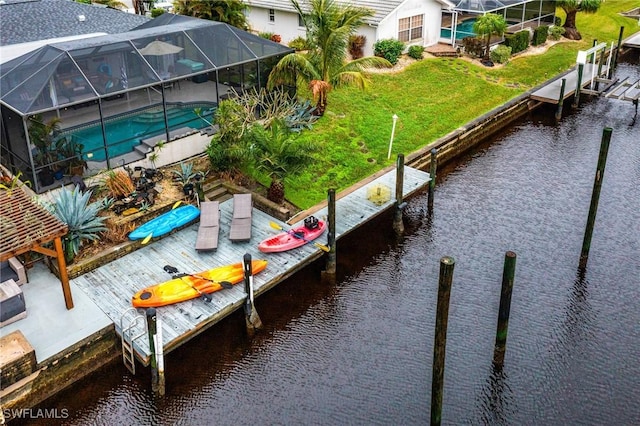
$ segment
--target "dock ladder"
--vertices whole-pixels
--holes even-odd
[[[135,375],[135,358],[133,346],[134,342],[139,338],[146,335],[146,317],[138,312],[136,308],[128,308],[122,315],[120,319],[121,336],[123,356],[123,363],[131,373]],[[139,323],[142,323],[142,330],[136,333]]]

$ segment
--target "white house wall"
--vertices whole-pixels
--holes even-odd
[[[437,44],[440,36],[441,22],[441,5],[436,2],[428,0],[407,0],[381,21],[378,27],[378,39],[398,39],[399,19],[420,15],[424,15],[423,26],[423,38],[418,40],[413,40],[407,45],[420,45],[425,47]]]
[[[372,25],[365,25],[360,28],[357,33],[366,36],[366,43],[364,47],[365,56],[373,55],[373,46],[376,41],[383,39],[397,39],[399,19],[424,14],[423,29],[423,39],[413,40],[410,44],[418,44],[426,47],[438,43],[441,25],[441,4],[433,0],[407,0],[386,17],[376,26]],[[269,9],[250,5],[246,15],[252,31],[257,32],[267,32],[281,35],[281,43],[286,45],[296,37],[306,37],[305,28],[298,26],[298,17],[297,13],[279,10],[275,10],[275,22],[269,22]]]

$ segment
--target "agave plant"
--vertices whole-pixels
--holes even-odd
[[[197,174],[193,169],[193,163],[189,162],[190,163],[186,163],[180,162],[180,170],[173,170],[172,172],[175,177],[175,179],[183,185],[185,185],[191,182],[191,180],[195,178]]]
[[[99,233],[108,229],[103,225],[104,217],[99,217],[98,213],[101,209],[100,203],[88,203],[92,192],[88,191],[84,193],[77,186],[71,191],[66,188],[62,189],[53,203],[53,214],[62,222],[68,225],[68,233],[63,239],[66,260],[70,263],[78,253],[82,243],[86,240],[94,241],[99,239]]]

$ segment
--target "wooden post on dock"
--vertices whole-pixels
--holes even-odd
[[[335,213],[336,205],[336,198],[335,189],[332,188],[328,190],[328,204],[327,208],[328,216],[328,245],[330,249],[327,255],[327,259],[323,276],[326,278],[331,278],[335,279],[336,269],[336,217]]]
[[[558,101],[558,105],[557,110],[555,114],[555,118],[557,122],[561,119],[562,115],[563,106],[565,89],[566,83],[566,78],[562,78],[561,83],[560,95]]]
[[[580,94],[582,86],[582,80],[584,67],[584,63],[579,63],[578,68],[578,76],[577,81],[574,98],[573,107],[576,108],[579,106],[579,102]]]
[[[437,151],[434,147],[430,152],[431,153],[430,162],[430,179],[428,193],[428,211],[431,212],[433,208],[434,194],[436,182],[437,158]]]
[[[156,362],[158,374],[158,389],[157,393],[160,397],[165,395],[165,385],[164,362],[163,344],[162,335],[162,330],[161,317],[156,314],[156,327],[155,344]]]
[[[608,150],[612,132],[612,128],[604,128],[598,160],[597,168],[595,176],[590,207],[584,236],[582,248],[579,265],[580,268],[586,268],[594,225],[598,206],[600,193],[605,169]]]
[[[598,69],[594,88],[595,88],[596,92],[599,88],[599,80],[601,77],[602,73],[602,69],[604,65],[605,61],[605,53],[606,49],[602,49],[601,52],[598,65]]]
[[[245,302],[245,320],[248,334],[252,335],[263,326],[260,318],[255,308],[254,303],[253,278],[252,269],[252,262],[251,255],[247,253],[243,256],[244,280],[245,291],[247,295]]]
[[[396,180],[395,197],[396,197],[394,218],[393,223],[393,228],[397,236],[404,234],[403,215],[403,210],[406,204],[403,200],[404,171],[404,154],[398,154],[396,165]]]
[[[610,77],[608,78],[612,79],[613,77],[613,72],[614,72],[617,65],[618,58],[621,47],[624,29],[624,26],[621,26],[620,30],[619,35],[617,46],[613,56],[613,60],[610,69]]]
[[[506,344],[510,311],[511,298],[514,281],[516,260],[516,254],[511,251],[507,251],[505,255],[499,310],[495,344],[494,352],[493,363],[496,368],[502,368],[506,349]]]
[[[452,257],[444,256],[440,261],[440,270],[438,290],[434,345],[431,402],[431,425],[441,425],[441,420],[443,395],[447,324],[448,320],[449,301],[455,261]]]
[[[146,311],[147,327],[150,352],[150,363],[152,383],[152,390],[155,395],[164,395],[164,379],[163,377],[162,389],[160,389],[160,378],[158,367],[156,346],[157,326],[157,313],[155,308],[148,308]]]

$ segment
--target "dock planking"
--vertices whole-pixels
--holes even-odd
[[[114,323],[117,333],[121,335],[121,316],[131,308],[131,297],[136,291],[153,284],[168,281],[172,277],[162,269],[168,264],[185,273],[196,273],[222,265],[241,262],[245,253],[249,253],[253,259],[266,259],[269,263],[264,271],[254,276],[254,293],[257,297],[322,256],[323,252],[312,244],[307,244],[297,249],[279,253],[261,253],[257,247],[259,242],[280,232],[270,226],[271,220],[288,230],[291,226],[253,208],[252,235],[250,242],[232,242],[228,239],[233,210],[232,199],[220,203],[220,225],[219,244],[217,250],[209,252],[199,252],[195,250],[198,222],[158,240],[154,240],[146,246],[72,280],[83,291],[97,304]],[[242,307],[246,296],[243,283],[239,283],[231,288],[212,293],[210,303],[198,298],[180,303],[157,308],[157,314],[161,321],[164,352],[169,352],[215,324],[236,310]],[[395,168],[377,177],[366,184],[340,193],[336,201],[336,240],[394,206]],[[429,174],[409,167],[404,167],[403,197],[408,197],[429,183]],[[392,189],[391,199],[382,205],[377,205],[367,199],[367,187],[381,183]],[[142,364],[148,365],[151,356],[146,332],[133,346],[136,357]],[[326,206],[298,218],[299,222],[309,214],[326,220],[327,210]],[[316,242],[326,243],[327,235],[326,231]],[[139,314],[144,315],[144,309],[138,309]]]

